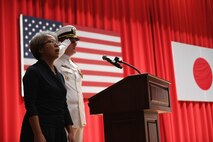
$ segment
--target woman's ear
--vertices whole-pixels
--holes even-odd
[[[39,52],[41,55],[44,51],[43,52],[44,48],[40,46],[39,48]]]

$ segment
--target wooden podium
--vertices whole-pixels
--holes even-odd
[[[169,91],[169,82],[152,75],[148,74],[143,74],[139,75],[135,75],[129,76],[116,83],[104,90],[90,98],[89,99],[90,114],[103,114],[104,124],[105,142],[160,142],[160,135],[159,126],[158,113],[162,113],[171,112],[171,107]]]

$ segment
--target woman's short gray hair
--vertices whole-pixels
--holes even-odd
[[[34,57],[38,60],[40,59],[41,55],[39,51],[44,45],[44,43],[46,39],[46,37],[48,37],[50,35],[56,38],[54,39],[57,39],[57,36],[55,32],[49,31],[42,31],[40,32],[35,34],[30,41],[29,46],[32,53]]]

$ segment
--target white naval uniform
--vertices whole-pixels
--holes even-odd
[[[73,127],[81,127],[85,126],[86,123],[85,116],[84,104],[82,92],[82,77],[80,74],[80,72],[76,64],[75,64],[68,58],[70,57],[64,54],[55,62],[55,65],[59,71],[63,74],[65,81],[67,89],[67,102],[69,110],[70,111],[73,122]]]
[[[83,128],[86,124],[85,112],[84,103],[82,92],[82,75],[79,70],[77,65],[70,60],[70,57],[65,54],[64,53],[61,57],[56,60],[54,64],[57,68],[62,74],[64,76],[65,82],[67,89],[67,101],[69,112],[70,112],[73,123],[73,127],[74,131],[76,130],[81,131],[79,135],[78,133],[77,139],[79,139],[74,142],[82,142],[83,134]]]

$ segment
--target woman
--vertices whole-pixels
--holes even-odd
[[[20,140],[22,142],[67,142],[67,136],[64,127],[66,127],[68,134],[68,141],[71,142],[73,141],[73,133],[71,128],[73,123],[68,110],[66,102],[66,94],[67,92],[65,87],[64,80],[63,76],[59,73],[53,64],[54,60],[59,57],[59,47],[56,35],[54,32],[47,31],[38,33],[31,39],[30,44],[30,49],[33,55],[38,61],[34,64],[28,68],[23,78],[24,90],[24,99],[26,111],[22,125]]]

